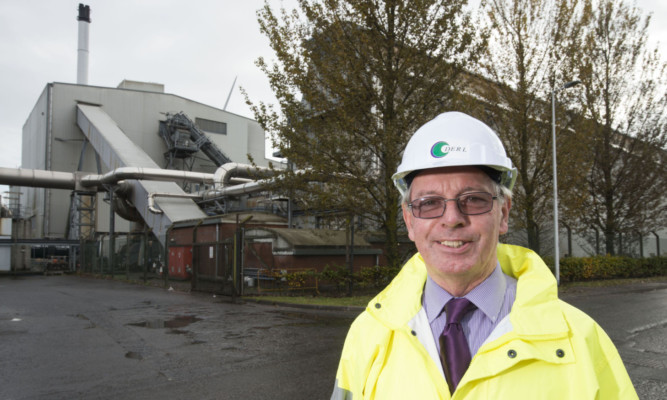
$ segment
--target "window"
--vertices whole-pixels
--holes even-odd
[[[200,118],[195,118],[195,123],[199,129],[208,133],[214,133],[226,135],[227,133],[227,123],[221,122]]]

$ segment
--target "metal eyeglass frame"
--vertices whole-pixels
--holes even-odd
[[[415,218],[424,219],[432,219],[442,217],[446,211],[447,202],[451,201],[455,201],[458,209],[461,214],[469,216],[474,215],[481,215],[493,211],[493,200],[497,200],[499,196],[495,196],[490,193],[486,192],[468,192],[457,196],[454,198],[448,199],[441,196],[426,196],[413,200],[406,205],[411,209],[412,214]],[[491,199],[491,205],[489,209],[481,212],[472,213],[468,213],[463,210],[460,202],[461,198],[468,196],[475,195],[479,195],[481,194],[488,195]],[[422,207],[412,204],[418,201],[424,200],[426,199],[434,199],[443,200],[443,205],[441,214],[435,216],[423,217],[415,215],[415,210],[418,210]]]

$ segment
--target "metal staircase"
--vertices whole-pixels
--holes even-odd
[[[69,226],[68,239],[75,240],[94,240],[96,215],[95,212],[96,208],[97,194],[93,192],[76,190],[71,193],[70,225]]]

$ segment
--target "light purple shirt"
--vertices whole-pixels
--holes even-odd
[[[498,263],[491,275],[464,297],[476,305],[477,309],[464,316],[461,323],[464,334],[467,338],[471,356],[475,355],[488,336],[503,318],[509,314],[515,299],[517,280],[503,273]],[[446,314],[443,307],[453,296],[434,282],[429,276],[424,287],[423,298],[423,307],[425,311],[439,352],[440,348],[439,338],[446,324]]]

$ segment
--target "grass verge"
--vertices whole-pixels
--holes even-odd
[[[252,300],[294,304],[307,305],[332,306],[343,307],[352,307],[356,306],[361,307],[365,307],[368,303],[376,295],[359,295],[361,296],[339,297],[313,296],[253,296],[243,297],[246,299]]]
[[[611,287],[625,285],[649,283],[658,283],[667,282],[667,276],[658,276],[660,277],[638,278],[614,279],[604,280],[584,281],[570,282],[561,284],[559,291],[563,292],[579,288],[602,287]]]
[[[329,297],[325,295],[315,296],[252,296],[244,297],[247,299],[280,303],[327,306],[350,307],[352,306],[365,307],[371,299],[375,297],[375,294],[371,295],[360,295],[348,297],[334,296],[336,297]],[[561,292],[576,291],[580,289],[600,287],[610,287],[624,285],[667,282],[667,277],[655,277],[653,278],[619,279],[577,282],[563,283],[558,290]]]

